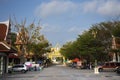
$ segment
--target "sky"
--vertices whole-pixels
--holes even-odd
[[[47,40],[54,46],[57,44],[60,44],[61,46],[67,42],[76,40],[77,37],[84,32],[84,31],[89,30],[92,25],[100,23],[100,22],[112,20],[114,18],[118,16],[120,16],[120,0],[0,0],[0,22],[5,21],[9,19],[9,17],[16,17],[17,22],[20,23],[25,19],[26,19],[26,25],[33,22],[34,21],[37,23],[40,19],[40,24],[42,28],[40,32],[44,35]]]

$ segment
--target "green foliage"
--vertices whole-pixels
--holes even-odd
[[[99,61],[105,61],[109,60],[109,56],[108,53],[109,53],[111,49],[110,50],[112,43],[112,35],[114,35],[116,37],[120,37],[120,21],[111,21],[107,22],[103,22],[98,24],[92,25],[92,27],[87,31],[86,31],[80,35],[78,35],[78,37],[75,41],[71,42],[68,42],[64,45],[63,46],[60,51],[62,54],[64,56],[69,59],[72,59],[77,57],[79,58],[83,58],[89,61],[93,61],[97,59]]]
[[[120,22],[114,22],[115,27],[112,31],[112,32],[115,37],[120,37]]]
[[[40,57],[43,57],[41,56],[47,52],[50,52],[50,45],[48,41],[44,36],[45,35],[41,35],[40,31],[41,29],[41,25],[40,27],[39,21],[37,25],[34,24],[34,22],[27,26],[24,24],[26,24],[26,20],[25,20],[20,24],[15,21],[16,23],[15,22],[15,27],[18,33],[20,33],[20,39],[22,42],[21,46],[22,45],[21,51],[22,49],[23,53],[22,51],[23,55],[24,53],[23,57],[25,54],[26,52],[29,56],[29,54],[31,51],[36,59]]]
[[[11,45],[15,47],[16,37],[17,34],[12,32],[11,35],[11,42],[12,44]]]
[[[69,59],[73,59],[80,56],[78,54],[78,49],[76,48],[77,46],[76,47],[76,42],[68,42],[64,45],[63,46],[60,50],[61,54],[64,56]]]
[[[28,29],[29,39],[29,44],[27,44],[28,50],[30,52],[35,53],[33,54],[37,57],[35,58],[43,57],[41,56],[47,52],[50,52],[50,45],[48,41],[48,40],[45,39],[44,35],[41,35],[40,32],[41,27],[39,26],[36,27],[33,23],[32,23]]]

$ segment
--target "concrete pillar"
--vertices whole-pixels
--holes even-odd
[[[114,52],[113,57],[113,62],[116,62],[116,56]]]
[[[6,62],[6,73],[8,73],[8,69],[9,63],[9,57],[7,55]]]

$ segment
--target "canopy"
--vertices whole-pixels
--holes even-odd
[[[12,53],[7,56],[10,58],[19,58],[17,54],[16,53]]]
[[[79,60],[79,58],[75,58],[74,60],[73,58],[73,62],[78,62]]]

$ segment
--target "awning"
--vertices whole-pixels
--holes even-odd
[[[9,21],[1,22],[0,23],[0,53],[16,53],[18,51],[16,50],[9,44],[6,42],[10,42],[8,38],[8,36],[10,33],[9,34],[10,30],[10,21],[8,20]],[[7,39],[8,39],[8,40],[7,41]]]
[[[3,42],[0,42],[0,52],[5,53],[17,53],[17,50],[16,50],[12,47],[8,45],[5,41],[1,41]]]
[[[14,53],[12,53],[7,56],[10,58],[19,58],[18,54]]]
[[[2,22],[0,22],[0,41],[5,41],[7,37],[10,24],[10,23],[9,19],[8,21]]]
[[[74,62],[78,62],[79,60],[79,58],[76,58],[72,61]]]

